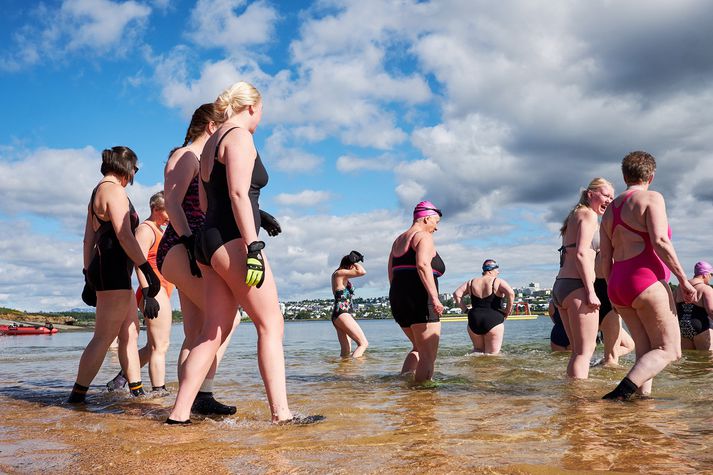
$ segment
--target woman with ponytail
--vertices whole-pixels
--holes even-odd
[[[170,155],[164,171],[165,180],[164,187],[165,206],[170,220],[157,251],[157,266],[164,277],[175,285],[178,291],[185,337],[178,359],[178,374],[179,384],[183,376],[183,365],[190,351],[194,348],[204,322],[206,305],[204,300],[203,285],[204,281],[196,261],[194,249],[196,236],[203,224],[205,216],[199,205],[199,191],[198,174],[201,152],[208,139],[223,121],[223,116],[216,111],[212,102],[202,105],[194,112],[182,146],[173,150]],[[219,362],[228,343],[226,338],[226,343],[222,346],[203,381],[193,406],[193,411],[202,414],[228,415],[235,413],[237,408],[217,402],[213,396],[213,379]]]
[[[560,269],[552,290],[553,300],[559,311],[568,337],[571,343],[572,351],[566,374],[571,378],[582,379],[588,378],[590,362],[596,347],[596,336],[599,325],[598,313],[601,303],[595,290],[595,257],[599,249],[599,232],[598,217],[603,215],[607,207],[614,197],[614,189],[610,182],[602,178],[596,178],[581,192],[579,201],[565,219],[560,230],[563,245],[559,248],[560,256]]]
[[[260,94],[253,86],[245,82],[238,82],[223,92],[215,101],[215,112],[225,121],[204,145],[200,164],[201,198],[206,207],[206,220],[197,241],[197,256],[204,281],[205,302],[210,302],[210,309],[196,345],[187,358],[174,407],[166,424],[189,424],[191,405],[219,349],[234,328],[238,306],[242,306],[254,322],[258,337],[257,350],[258,365],[266,390],[272,422],[311,423],[322,417],[295,417],[288,407],[283,346],[284,319],[279,307],[276,284],[266,257],[263,252],[266,243],[258,240],[261,216],[258,203],[260,191],[267,183],[268,175],[253,141],[253,134],[260,121],[262,113],[262,102]]]

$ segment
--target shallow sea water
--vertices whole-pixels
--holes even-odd
[[[444,322],[434,384],[427,388],[415,387],[397,374],[409,347],[405,336],[393,321],[360,321],[371,345],[362,360],[342,360],[331,322],[287,322],[284,330],[290,409],[303,414],[324,414],[327,421],[311,426],[276,427],[269,423],[269,413],[255,358],[256,334],[252,324],[241,323],[216,377],[216,398],[238,406],[237,415],[226,418],[195,418],[192,427],[170,427],[162,425],[176,395],[175,364],[183,327],[174,325],[168,370],[170,397],[130,399],[126,392],[108,393],[102,388],[119,371],[118,357],[110,352],[90,391],[86,408],[75,408],[64,403],[75,377],[79,358],[92,333],[61,333],[51,336],[0,337],[0,473],[279,473],[464,473],[514,474],[589,473],[603,470],[626,473],[713,473],[713,359],[707,354],[688,352],[654,380],[654,398],[625,403],[600,400],[624,376],[634,357],[623,357],[621,369],[593,367],[588,381],[568,381],[564,376],[568,355],[549,352],[550,319],[542,317],[532,321],[507,321],[503,355],[496,357],[470,356],[465,322]]]

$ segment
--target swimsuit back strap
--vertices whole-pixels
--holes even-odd
[[[101,219],[97,214],[94,209],[94,200],[99,187],[100,186],[105,183],[114,183],[110,181],[100,181],[93,191],[90,200],[90,209],[93,216],[97,218],[97,220],[103,222],[108,222],[106,221]]]
[[[613,206],[613,217],[612,234],[617,225],[621,225],[626,229],[640,236],[646,240],[648,239],[648,232],[635,229],[629,225],[622,219],[621,214],[622,209],[624,205],[629,199],[637,190],[630,190],[624,197],[624,198],[619,206]]]
[[[495,283],[497,279],[496,277],[494,280],[493,278],[491,290],[491,295],[494,295],[495,293]]]
[[[215,150],[214,159],[216,160],[218,159],[219,149],[222,142],[225,137],[232,131],[242,127],[235,126],[226,131],[219,140],[216,146]]]

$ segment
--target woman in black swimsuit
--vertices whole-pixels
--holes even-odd
[[[81,356],[77,378],[68,402],[77,403],[84,402],[89,386],[99,370],[111,343],[121,333],[120,343],[125,346],[120,352],[131,392],[135,396],[143,395],[138,350],[138,328],[137,305],[132,288],[131,277],[134,265],[138,266],[138,276],[145,300],[156,302],[154,298],[160,289],[160,280],[149,264],[133,233],[139,223],[139,218],[125,192],[125,187],[132,182],[138,167],[136,154],[127,147],[118,146],[103,151],[101,170],[103,177],[93,191],[88,207],[84,239],[84,263],[85,285],[81,298],[89,305],[96,306],[96,323],[94,335]],[[157,302],[152,308],[156,311],[145,316],[152,318],[157,317],[159,306]]]
[[[710,286],[710,282],[713,276],[713,266],[707,262],[701,261],[694,265],[694,277],[689,281],[696,291],[695,303],[686,303],[682,292],[677,288],[675,295],[676,306],[681,336],[681,350],[691,349],[709,351],[713,351],[713,325],[710,318],[713,314],[713,290]]]
[[[468,281],[461,285],[453,294],[455,302],[468,316],[468,332],[473,344],[473,352],[495,355],[500,352],[504,335],[504,321],[512,310],[515,294],[507,282],[499,278],[499,267],[495,260],[489,259],[482,264],[482,276]],[[468,312],[463,299],[464,294],[469,294],[471,298],[471,308]],[[503,298],[507,298],[506,309],[502,307]]]
[[[185,424],[190,422],[191,406],[220,346],[232,331],[239,305],[243,307],[255,325],[258,336],[258,364],[266,390],[272,422],[308,423],[320,420],[321,416],[295,418],[288,407],[283,346],[284,319],[279,307],[276,284],[263,250],[265,244],[257,239],[261,221],[258,203],[260,191],[268,182],[268,175],[253,141],[253,134],[262,117],[262,102],[260,94],[250,83],[238,82],[224,91],[215,102],[216,111],[225,115],[226,120],[207,141],[202,152],[199,171],[201,186],[201,206],[206,205],[206,215],[203,227],[196,241],[196,256],[204,281],[205,301],[211,303],[206,309],[206,319],[195,346],[186,359],[174,408],[166,422],[170,424]]]
[[[349,279],[362,276],[366,274],[364,267],[359,262],[364,260],[360,252],[353,251],[348,255],[343,257],[338,269],[334,271],[331,277],[332,290],[334,297],[334,303],[331,320],[336,330],[341,349],[342,358],[351,356],[357,358],[362,356],[368,346],[368,342],[361,328],[354,318],[353,314],[352,297],[354,293],[354,287]],[[355,341],[357,345],[355,351],[351,354],[351,340]]]
[[[430,201],[423,201],[416,205],[413,214],[413,221],[411,227],[396,238],[392,246],[388,264],[388,273],[390,284],[389,297],[392,315],[413,345],[404,362],[401,374],[414,373],[414,382],[422,382],[432,379],[439,343],[441,326],[440,317],[444,310],[438,296],[438,279],[445,271],[445,265],[436,251],[432,235],[437,230],[442,214]]]

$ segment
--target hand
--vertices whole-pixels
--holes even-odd
[[[364,260],[364,256],[360,253],[358,251],[352,250],[348,256],[351,263],[363,262]]]
[[[191,274],[196,277],[201,278],[202,274],[196,260],[195,253],[195,235],[191,234],[193,235],[188,236],[182,235],[184,236],[179,237],[178,242],[184,245],[186,249],[188,257]]]
[[[431,299],[431,303],[429,305],[433,307],[434,312],[440,317],[443,313],[444,309],[444,307],[437,297],[436,299]]]
[[[273,237],[279,235],[281,232],[281,228],[279,222],[273,216],[266,212],[260,209],[261,226],[268,234],[268,235]]]
[[[696,303],[696,298],[697,294],[695,289],[691,283],[684,279],[680,285],[681,290],[683,294],[684,300],[687,303]]]
[[[142,312],[145,318],[152,319],[157,318],[160,308],[158,301],[154,298],[149,296],[149,288],[147,287],[142,289],[142,293],[143,297],[144,305]]]
[[[96,307],[97,303],[97,299],[96,292],[92,285],[88,282],[86,269],[83,269],[84,278],[85,282],[83,290],[81,296],[82,300],[85,304],[89,306]]]
[[[248,247],[248,252],[246,262],[247,265],[246,284],[251,287],[252,286],[261,287],[264,281],[265,275],[264,260],[261,251],[265,246],[264,242],[260,241],[253,241]]]
[[[144,275],[146,279],[148,286],[147,285],[148,293],[147,291],[149,297],[155,297],[158,293],[160,289],[161,285],[160,281],[157,275],[153,269],[148,262],[145,262],[138,267]]]
[[[596,295],[596,293],[592,293],[588,295],[587,300],[587,305],[591,308],[595,310],[599,309],[601,307],[601,303],[599,299]]]

